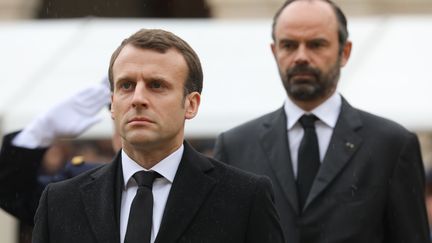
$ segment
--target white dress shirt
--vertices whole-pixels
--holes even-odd
[[[154,242],[160,227],[161,222],[167,199],[183,153],[184,147],[182,144],[181,147],[161,161],[149,170],[158,172],[162,177],[155,179],[152,189],[153,197],[153,220],[151,234],[151,243]],[[123,243],[125,238],[131,205],[137,191],[138,186],[137,186],[136,182],[132,176],[137,172],[142,170],[147,171],[147,169],[145,169],[135,162],[123,151],[121,153],[124,184],[121,201],[120,224],[121,243]]]
[[[287,125],[288,141],[294,175],[297,178],[298,164],[298,151],[304,132],[304,131],[301,125],[298,121],[303,114],[313,114],[320,119],[315,124],[318,141],[321,164],[324,159],[325,154],[329,145],[330,140],[340,112],[342,101],[341,97],[336,91],[332,96],[323,103],[311,111],[307,112],[303,110],[295,104],[288,98],[285,102],[284,107],[287,119]]]

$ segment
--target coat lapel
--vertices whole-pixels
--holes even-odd
[[[89,224],[93,231],[98,242],[103,243],[118,243],[120,238],[118,222],[116,212],[118,212],[115,207],[117,199],[119,198],[115,190],[118,186],[116,182],[118,173],[117,173],[120,162],[120,158],[118,156],[113,162],[96,171],[95,173],[91,174],[91,181],[81,187],[81,196],[84,206],[84,210],[89,221]]]
[[[312,186],[310,193],[303,209],[304,211],[308,206],[332,181],[340,172],[350,160],[350,159],[362,144],[362,139],[356,132],[362,125],[361,120],[356,110],[352,107],[343,99],[341,111],[330,142],[323,162]]]
[[[262,126],[260,132],[260,141],[264,151],[267,155],[268,161],[275,175],[276,179],[286,198],[295,212],[299,213],[299,208],[295,177],[294,176],[288,142],[286,125],[287,125],[285,113],[283,107],[282,108],[274,112]]]
[[[179,238],[191,222],[201,205],[216,183],[214,179],[207,176],[206,172],[212,169],[213,165],[204,157],[200,155],[185,141],[184,146],[185,146],[184,153],[171,188],[168,198],[160,228],[156,238],[155,243],[164,243],[177,242]]]

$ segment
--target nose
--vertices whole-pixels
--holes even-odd
[[[140,107],[147,108],[148,106],[148,95],[147,97],[146,87],[144,82],[137,82],[136,86],[135,87],[132,99],[132,107],[137,108],[142,108]]]
[[[296,52],[295,59],[295,64],[299,65],[300,64],[304,65],[305,64],[309,64],[309,56],[307,48],[306,49],[305,45],[300,45],[297,50]]]

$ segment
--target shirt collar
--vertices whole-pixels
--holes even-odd
[[[330,96],[327,100],[317,107],[311,111],[307,112],[303,110],[294,103],[291,99],[287,98],[284,104],[284,109],[286,114],[287,120],[287,128],[289,131],[293,127],[303,114],[309,114],[311,113],[318,117],[323,123],[332,128],[334,128],[336,124],[340,111],[342,103],[342,99],[339,93],[335,92],[332,96]]]
[[[183,154],[184,148],[183,143],[179,148],[148,170],[142,167],[137,163],[130,158],[122,149],[121,153],[124,184],[124,188],[127,188],[128,183],[132,177],[136,172],[144,170],[145,171],[149,171],[149,170],[158,172],[159,174],[171,183],[173,182],[175,176]]]

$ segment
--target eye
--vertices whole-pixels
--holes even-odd
[[[132,83],[134,82],[128,81],[123,81],[125,82],[121,82],[119,86],[120,89],[123,90],[130,90],[132,89],[134,84]]]
[[[148,83],[148,87],[155,90],[160,90],[164,88],[165,86],[163,82],[159,80],[156,80],[152,81]]]
[[[282,41],[280,45],[282,49],[293,50],[297,48],[298,46],[298,44],[296,42],[292,41]]]
[[[319,49],[325,46],[325,42],[323,41],[318,40],[316,41],[312,41],[308,43],[308,47],[311,49]]]
[[[155,88],[156,89],[161,88],[162,84],[159,82],[153,81],[155,82],[152,82],[149,84],[151,88]]]

